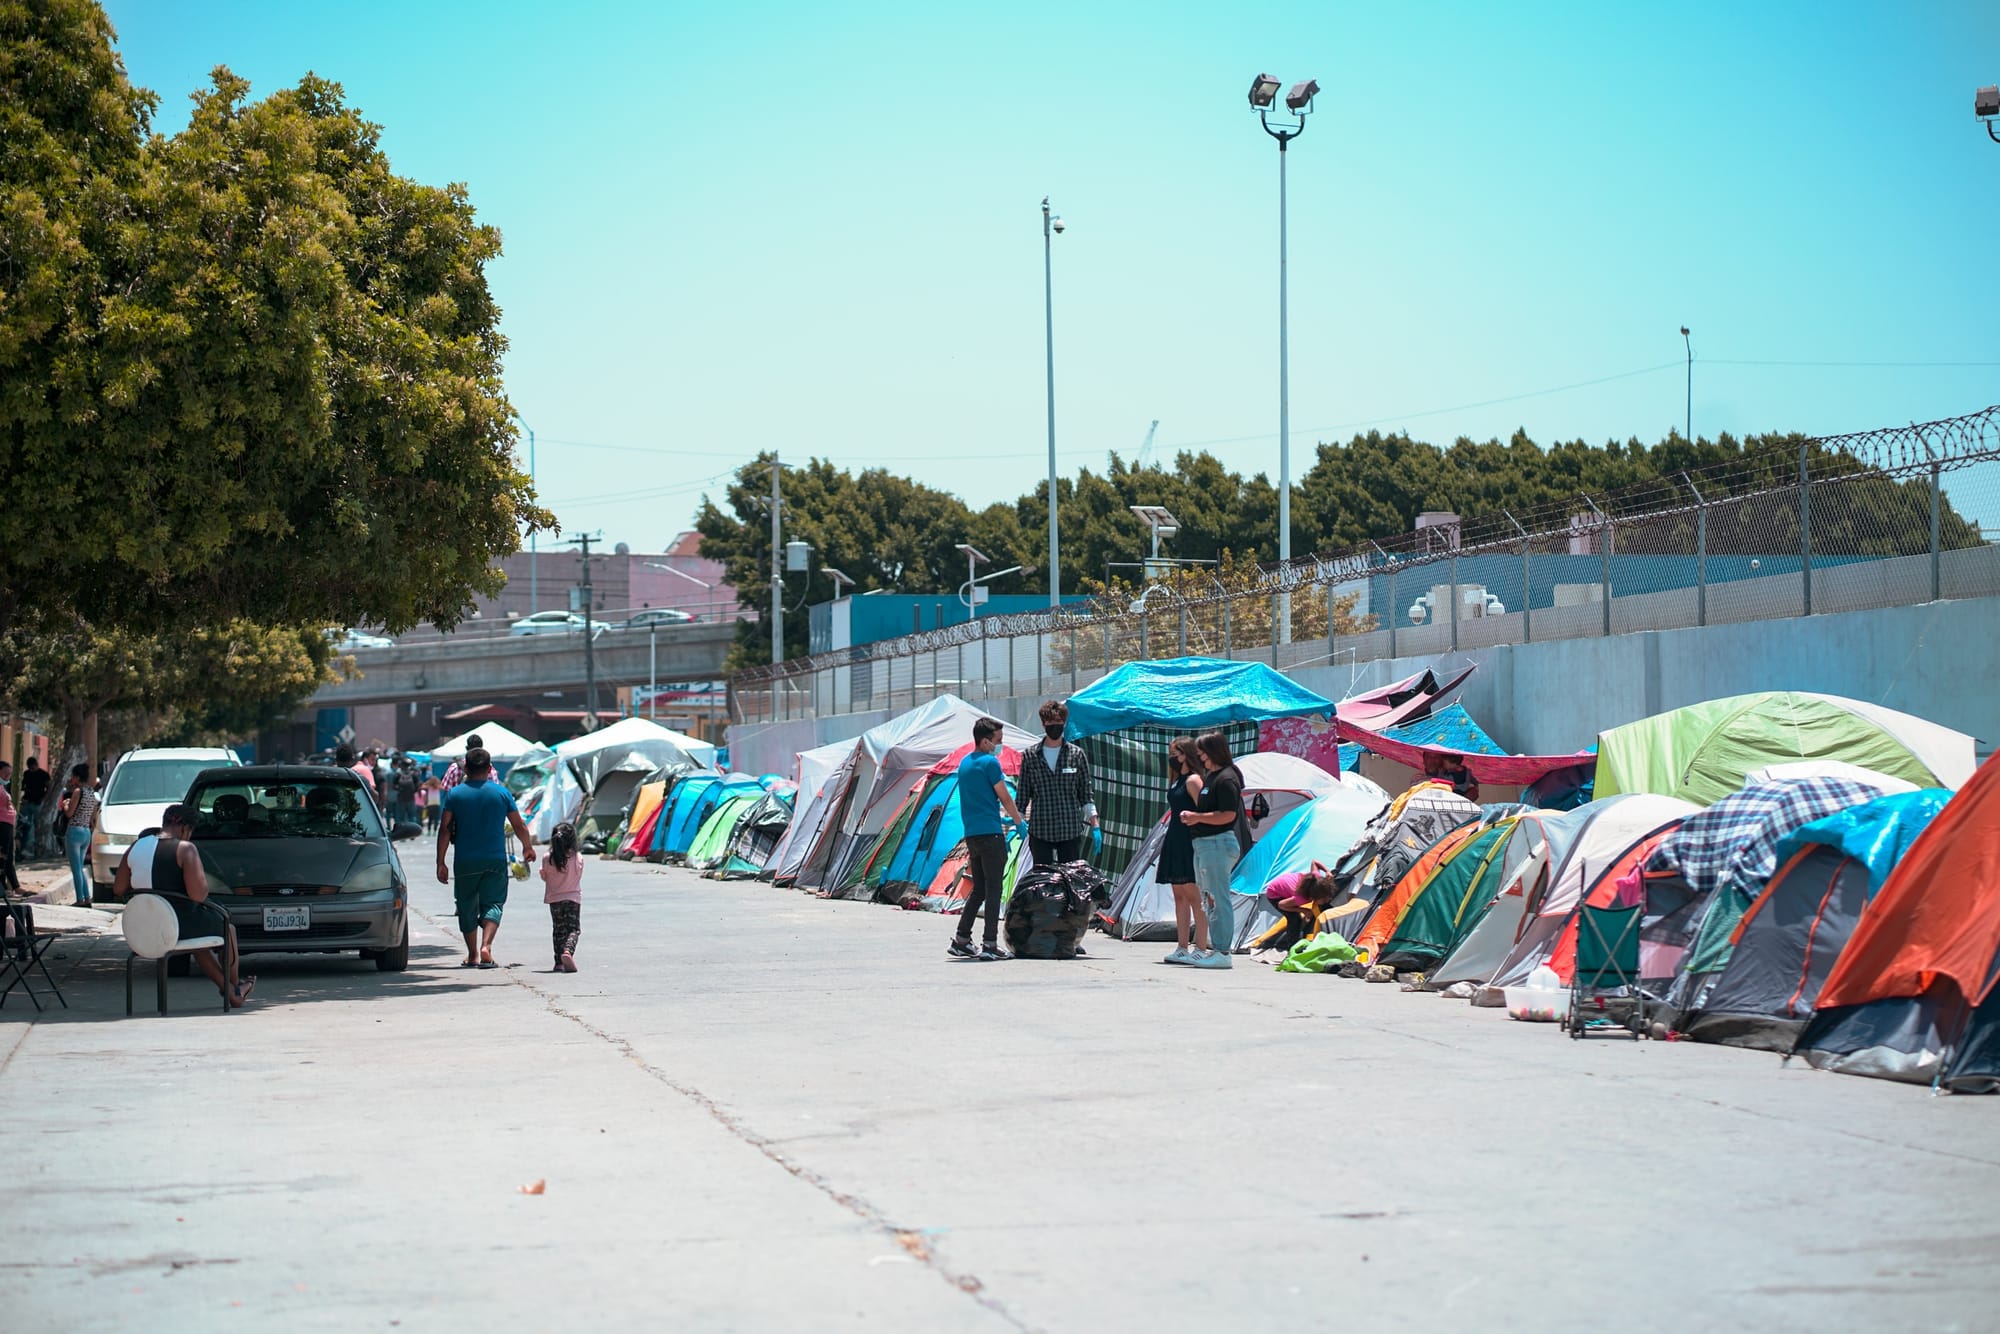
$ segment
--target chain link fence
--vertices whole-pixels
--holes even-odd
[[[1463,517],[1280,565],[1218,573],[1184,567],[1144,586],[1045,611],[995,616],[739,672],[731,680],[731,720],[749,722],[907,708],[947,691],[969,699],[1071,693],[1128,661],[1191,655],[1264,660],[1279,668],[1428,655],[1500,645],[1779,618],[2000,594],[2000,528],[1980,526],[1979,516],[2000,517],[2000,405],[1968,416],[1748,453],[1711,467],[1531,510]]]

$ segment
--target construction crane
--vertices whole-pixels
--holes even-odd
[[[1150,466],[1152,449],[1159,422],[1156,418],[1151,423],[1136,458],[1136,467],[1140,469]]]

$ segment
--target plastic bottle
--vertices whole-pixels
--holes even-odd
[[[1527,984],[1530,989],[1549,990],[1560,990],[1562,985],[1559,976],[1545,964],[1536,968],[1529,977]]]

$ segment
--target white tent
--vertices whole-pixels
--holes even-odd
[[[557,762],[548,785],[549,790],[530,826],[537,840],[546,840],[558,822],[575,818],[586,793],[594,787],[597,779],[635,757],[658,767],[681,765],[690,770],[714,768],[715,746],[642,718],[632,717],[558,744],[554,752]]]
[[[1700,807],[1677,798],[1646,793],[1615,796],[1587,804],[1594,817],[1547,876],[1547,888],[1535,903],[1526,906],[1520,930],[1512,948],[1489,981],[1489,995],[1477,999],[1499,1004],[1497,993],[1501,987],[1523,985],[1534,970],[1547,959],[1563,927],[1598,877],[1640,840],[1695,813]]]
[[[793,816],[765,866],[773,878],[789,884],[826,823],[842,781],[839,777],[852,760],[856,742],[851,738],[798,753],[793,774],[798,784]]]
[[[861,855],[884,830],[912,785],[934,765],[971,742],[973,725],[988,714],[950,694],[943,694],[860,735],[842,774],[837,772],[827,783],[835,801],[818,831],[806,831],[813,839],[797,869],[794,882],[804,889],[838,885],[857,855]],[[1010,725],[1004,727],[1000,744],[1020,750],[1038,744],[1041,738]]]
[[[524,738],[497,722],[487,722],[432,749],[430,753],[434,761],[462,760],[472,736],[478,735],[494,761],[502,763],[516,763],[526,759],[543,757],[550,753],[550,748]]]

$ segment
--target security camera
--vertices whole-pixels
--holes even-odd
[[[1984,119],[2000,117],[2000,85],[1979,87],[1975,94],[1975,116]]]
[[[1051,220],[1051,227],[1054,232],[1060,234],[1065,230],[1065,224],[1061,217],[1056,217]]]

